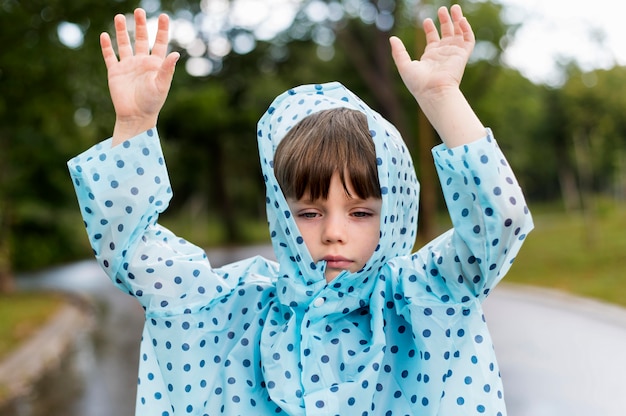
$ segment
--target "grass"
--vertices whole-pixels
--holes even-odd
[[[0,335],[0,360],[17,347],[22,342],[29,338],[33,334],[59,310],[63,303],[63,297],[59,294],[55,293],[31,292],[18,292],[11,294],[4,294],[0,295]]]
[[[508,275],[504,280],[520,283],[557,289],[579,295],[626,306],[626,206],[600,201],[595,204],[592,215],[583,215],[582,213],[566,214],[561,211],[540,207],[536,210],[531,206],[534,215],[535,229],[529,235]]]

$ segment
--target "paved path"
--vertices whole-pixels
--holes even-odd
[[[67,352],[77,340],[77,338],[88,331],[77,331],[78,328],[88,328],[92,321],[87,307],[80,302],[68,302],[58,313],[50,319],[47,325],[23,343],[22,347],[0,362],[0,385],[2,390],[1,405],[7,398],[22,396],[30,393],[32,385],[44,374],[59,366]]]
[[[626,416],[626,309],[567,295],[554,291],[501,284],[485,303],[485,312],[492,334],[501,369],[510,416]]]
[[[485,303],[485,314],[490,326],[500,364],[510,416],[626,416],[626,309],[616,307],[551,291],[504,284],[500,284]],[[82,393],[71,395],[72,402],[58,405],[59,412],[51,412],[49,405],[30,405],[34,408],[46,408],[42,413],[32,412],[28,415],[67,416],[133,414],[138,346],[143,313],[134,300],[113,287],[94,261],[86,261],[48,273],[39,285],[46,287],[70,287],[93,296],[101,303],[102,317],[98,325],[101,329],[95,340],[83,372],[88,374],[80,384]],[[216,250],[208,253],[215,266],[259,253],[270,256],[269,247],[251,247],[240,250]],[[127,329],[119,332],[122,322]]]

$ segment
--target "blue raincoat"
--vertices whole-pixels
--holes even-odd
[[[416,233],[419,185],[408,150],[395,128],[339,83],[299,86],[277,97],[258,123],[258,146],[267,193],[266,202],[271,237],[278,263],[257,256],[215,269],[203,250],[178,237],[157,223],[158,215],[165,210],[172,194],[157,133],[154,128],[111,149],[110,138],[68,162],[90,241],[99,263],[118,287],[137,298],[145,309],[146,319],[141,345],[136,414],[154,416],[183,415],[506,415],[502,385],[490,337],[480,304],[509,268],[533,223],[519,185],[488,129],[485,138],[460,148],[435,147],[433,154],[454,227],[412,255]],[[343,272],[328,284],[324,277],[325,261],[312,261],[273,173],[272,162],[277,143],[294,124],[312,112],[335,107],[348,107],[365,112],[375,145],[382,197],[380,244],[361,272]]]

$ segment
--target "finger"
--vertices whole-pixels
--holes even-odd
[[[459,23],[459,26],[462,32],[465,43],[466,42],[473,44],[475,43],[475,36],[470,24],[469,23],[467,19],[468,18],[463,17]]]
[[[463,16],[462,8],[457,4],[456,4],[450,7],[450,14],[452,18],[455,22],[460,20]]]
[[[133,55],[133,54],[127,29],[125,15],[119,14],[115,16],[114,22],[116,33],[116,38],[120,60]]]
[[[461,7],[458,5],[453,5],[450,10],[451,10],[452,18],[457,24],[459,34],[463,36],[465,42],[468,42],[472,44],[475,43],[475,36],[470,24],[466,17],[463,14]]]
[[[433,20],[428,18],[423,21],[423,28],[425,35],[427,45],[433,43],[440,41],[440,37],[436,27]]]
[[[101,49],[106,68],[109,69],[116,63],[118,62],[118,60],[113,49],[111,39],[108,33],[105,32],[100,35],[100,41]]]
[[[165,58],[167,52],[169,40],[169,17],[165,14],[161,14],[158,19],[158,28],[154,46],[153,45],[152,54]]]
[[[172,52],[165,58],[157,74],[156,81],[157,87],[162,91],[168,91],[170,87],[173,77],[175,71],[175,67],[180,55],[178,52]]]
[[[135,23],[135,54],[137,55],[141,54],[146,55],[149,53],[149,43],[147,25],[146,18],[146,14],[144,10],[139,8],[134,11]]]
[[[440,24],[441,36],[443,38],[453,36],[455,31],[454,24],[450,16],[447,8],[442,6],[438,10],[438,16]]]
[[[412,62],[412,60],[404,44],[398,37],[392,36],[389,40],[391,48],[392,57],[396,66],[401,73],[402,69]]]
[[[453,5],[450,9],[450,13],[451,17],[454,27],[454,35],[464,36],[465,34],[461,26],[461,22],[464,18],[461,7],[458,5]]]

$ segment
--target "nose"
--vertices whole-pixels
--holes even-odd
[[[322,238],[323,242],[327,244],[334,243],[345,243],[347,240],[347,230],[345,220],[342,216],[338,215],[327,215],[326,219],[322,233]]]

